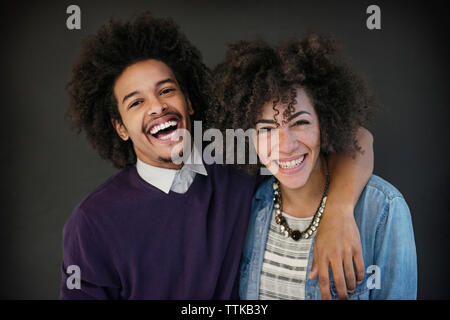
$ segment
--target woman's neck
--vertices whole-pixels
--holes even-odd
[[[321,156],[320,156],[305,185],[297,189],[289,189],[280,184],[282,200],[282,211],[291,216],[303,218],[312,217],[320,204],[325,186],[326,180],[326,172],[325,159]]]

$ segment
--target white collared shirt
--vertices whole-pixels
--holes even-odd
[[[188,190],[194,179],[197,172],[198,173],[207,176],[207,172],[203,164],[196,148],[194,148],[194,163],[192,160],[192,153],[181,169],[177,170],[158,167],[145,163],[139,159],[137,159],[136,168],[139,175],[143,180],[167,194],[171,191],[182,194]]]

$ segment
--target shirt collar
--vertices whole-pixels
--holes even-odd
[[[195,146],[194,145],[193,151],[187,160],[184,165],[180,170],[184,170],[182,169],[188,170],[207,176],[207,172],[203,164],[201,154]]]
[[[144,162],[137,158],[136,167],[138,173],[141,178],[148,183],[159,189],[165,193],[168,194],[171,189],[176,175],[181,173],[183,171],[187,170],[207,176],[207,172],[204,166],[201,158],[201,154],[196,150],[198,149],[194,147],[193,151],[181,169],[177,170],[158,167],[148,164]],[[182,177],[184,175],[179,175]]]

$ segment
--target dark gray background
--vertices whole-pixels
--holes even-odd
[[[203,54],[206,64],[211,67],[223,59],[225,42],[260,37],[274,43],[279,40],[302,35],[308,30],[332,34],[341,42],[348,61],[364,76],[386,109],[378,115],[371,130],[375,138],[375,173],[388,180],[402,191],[410,207],[415,231],[419,272],[419,299],[450,298],[448,277],[450,244],[448,198],[449,194],[448,127],[449,123],[447,77],[449,69],[448,51],[445,45],[448,39],[444,7],[437,2],[385,1],[252,1],[237,3],[230,1],[148,1],[44,1],[1,5],[1,84],[2,118],[1,129],[4,146],[1,155],[3,173],[1,186],[2,206],[0,221],[1,264],[0,283],[0,297],[10,299],[55,299],[59,297],[62,228],[77,203],[94,188],[116,171],[113,167],[100,159],[82,136],[77,137],[63,120],[68,101],[65,89],[73,62],[78,55],[81,37],[94,32],[111,17],[126,17],[149,8],[157,17],[171,16]],[[66,28],[66,7],[71,4],[79,4],[82,12],[82,30],[72,32]],[[379,4],[382,12],[382,31],[371,31],[366,28],[366,7],[371,4]]]

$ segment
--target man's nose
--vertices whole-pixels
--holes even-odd
[[[147,114],[150,116],[158,115],[164,113],[167,109],[168,108],[167,104],[162,102],[158,99],[150,99],[149,108],[148,106]]]

